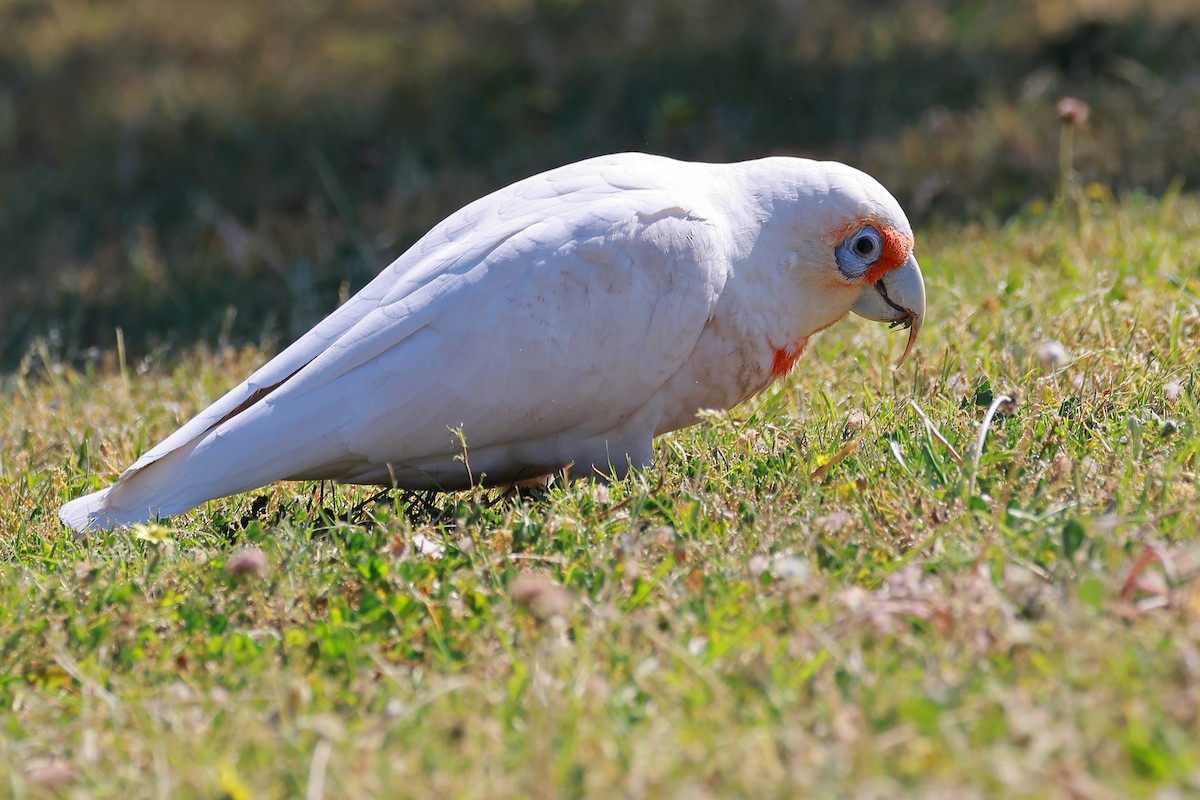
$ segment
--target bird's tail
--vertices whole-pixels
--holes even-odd
[[[312,466],[326,463],[335,456],[341,440],[334,440],[324,448],[319,447],[320,429],[310,424],[297,425],[300,434],[278,425],[233,446],[220,438],[224,428],[214,429],[146,463],[141,462],[126,470],[112,486],[69,502],[59,510],[60,521],[77,531],[107,529],[141,523],[182,513],[212,499],[251,490],[275,481],[306,475]]]
[[[67,502],[59,509],[59,518],[66,525],[76,531],[80,532],[90,529],[113,527],[117,522],[106,522],[108,516],[104,510],[106,500],[112,487],[110,487]]]
[[[194,452],[198,441],[193,441],[144,466],[129,468],[112,486],[66,503],[60,508],[59,517],[64,524],[79,532],[108,529],[142,523],[186,511],[207,500],[262,485],[264,481],[243,483],[222,481],[223,475],[207,463],[202,463],[198,471],[193,468]],[[199,477],[216,473],[216,477],[205,480]]]
[[[59,509],[59,519],[75,531],[103,530],[143,523],[186,510],[209,498],[203,497],[194,501],[190,498],[171,507],[164,507],[158,500],[157,495],[162,492],[162,483],[157,475],[143,476],[140,472],[125,476],[112,486],[68,502]]]
[[[202,436],[144,465],[135,465],[124,472],[115,483],[107,488],[66,503],[60,508],[59,519],[77,532],[108,529],[144,523],[188,510],[209,499],[261,486],[265,481],[242,483],[225,481],[221,470],[214,468],[211,458],[196,463],[196,447],[204,440]]]

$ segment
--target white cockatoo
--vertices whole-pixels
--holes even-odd
[[[788,372],[812,336],[852,311],[868,319],[909,326],[907,357],[925,315],[925,291],[909,224],[898,202],[873,178],[846,165],[780,156],[733,164],[688,163],[646,154],[626,153],[581,161],[519,181],[464,207],[441,222],[330,316],[127,468],[112,486],[64,504],[59,518],[73,529],[108,528],[181,513],[209,500],[254,489],[278,480],[318,480],[449,491],[476,485],[506,485],[569,469],[573,475],[619,476],[651,463],[653,437],[696,423],[699,409],[730,409]]]

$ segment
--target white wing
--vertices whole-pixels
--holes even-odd
[[[522,181],[467,206],[432,230],[353,299],[241,384],[139,459],[111,489],[66,505],[61,515],[68,524],[115,524],[176,513],[204,501],[285,478],[324,477],[342,480],[451,488],[487,474],[493,482],[533,476],[575,461],[619,467],[648,459],[651,438],[670,398],[655,395],[688,358],[715,305],[724,279],[725,235],[689,184],[698,174],[664,158],[624,155],[583,162]],[[462,429],[473,474],[468,477],[449,427]]]

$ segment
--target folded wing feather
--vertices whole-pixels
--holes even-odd
[[[554,462],[593,437],[616,449],[641,447],[643,442],[605,440],[653,436],[655,393],[687,358],[713,310],[721,283],[722,231],[706,220],[705,209],[685,208],[652,172],[667,165],[647,156],[643,163],[577,164],[520,182],[463,208],[427,234],[344,306],[134,463],[111,489],[67,504],[61,516],[69,523],[116,524],[180,512],[206,500],[286,478],[321,477],[349,480],[404,478],[405,470],[458,469],[448,427],[461,426],[468,442],[501,466],[508,459]]]

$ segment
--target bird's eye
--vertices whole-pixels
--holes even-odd
[[[873,229],[867,228],[860,232],[854,240],[852,246],[854,253],[865,260],[870,260],[877,256],[879,249],[879,242],[878,235]]]
[[[883,250],[883,240],[879,231],[874,226],[866,225],[848,236],[835,248],[835,258],[839,269],[847,280],[857,280],[881,257]]]

